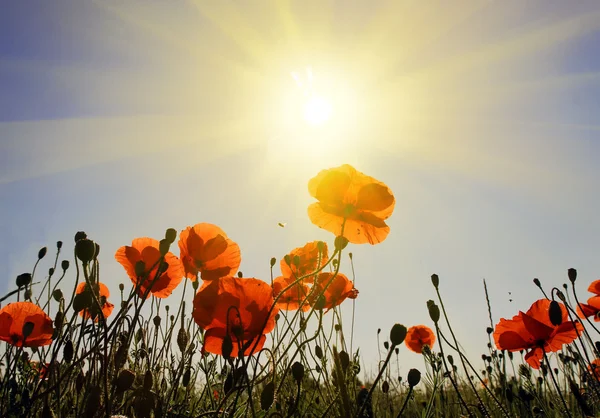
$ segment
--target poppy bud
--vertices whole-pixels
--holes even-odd
[[[29,321],[28,321],[24,323],[22,330],[23,339],[25,340],[28,336],[30,336],[34,329],[34,323]]]
[[[55,329],[57,329],[61,327],[63,323],[64,317],[64,316],[63,312],[59,310],[56,314],[54,321]]]
[[[77,241],[75,247],[75,253],[78,259],[84,264],[88,263],[93,260],[96,253],[96,246],[94,242],[90,240],[86,239],[82,239]]]
[[[448,361],[450,365],[454,365],[454,363],[452,355],[448,355],[447,358]]]
[[[161,256],[165,256],[169,251],[171,243],[166,239],[162,239],[159,243],[159,249]]]
[[[62,260],[61,265],[62,270],[65,271],[69,268],[70,262],[67,260]]]
[[[556,292],[557,296],[562,302],[566,303],[566,299],[562,291],[558,290]]]
[[[270,264],[271,268],[275,266],[274,265],[276,264],[276,258],[274,257],[272,257],[270,261]]]
[[[344,351],[340,351],[338,355],[342,369],[342,370],[346,371],[348,368],[350,363],[350,359],[348,353]]]
[[[243,273],[240,271],[239,270],[237,274],[238,278],[243,278]]]
[[[122,293],[124,290],[124,286],[121,282],[119,285],[119,289]]]
[[[318,345],[316,345],[315,348],[315,355],[318,359],[322,359],[323,355],[323,353],[322,348]]]
[[[337,332],[339,332],[341,330],[341,326],[339,324],[335,324],[334,326],[334,330]]]
[[[40,260],[44,258],[47,252],[47,247],[43,247],[39,250],[38,255],[38,260]]]
[[[316,302],[315,301],[314,308],[316,310],[323,310],[326,304],[326,299],[324,295],[319,295]]]
[[[292,260],[293,265],[297,267],[300,265],[300,257],[297,255],[295,255]]]
[[[177,236],[177,232],[176,230],[172,228],[168,228],[165,233],[165,238],[169,243],[173,243],[176,240]]]
[[[388,381],[387,380],[382,383],[382,391],[385,395],[386,394],[389,392],[390,386]]]
[[[150,370],[147,370],[144,376],[143,386],[145,390],[151,390],[153,385],[153,378],[152,374]]]
[[[377,333],[378,336],[381,332],[381,328],[378,328]]]
[[[560,306],[558,302],[554,300],[550,302],[549,313],[549,317],[551,322],[554,326],[558,326],[562,324],[562,311]]]
[[[65,344],[63,351],[63,358],[65,362],[70,363],[72,361],[74,354],[74,348],[72,340],[68,340]]]
[[[349,242],[348,239],[343,236],[337,236],[334,241],[334,245],[336,250],[339,251],[345,249]]]
[[[135,374],[133,371],[126,369],[120,371],[116,380],[115,384],[117,392],[123,392],[131,388],[134,382],[135,378]]]
[[[487,327],[486,330],[487,334],[490,335],[493,333],[494,329],[491,327]]]
[[[80,231],[76,233],[74,238],[75,242],[76,242],[80,240],[85,239],[87,238],[87,234],[85,232],[81,231]]]
[[[396,355],[400,354],[399,353],[399,348],[396,347],[395,350],[394,349]]]
[[[292,375],[298,384],[302,381],[304,374],[304,367],[301,363],[297,361],[293,363],[291,367]]]
[[[199,280],[196,280],[192,282],[192,286],[195,291],[198,289],[199,285]]]
[[[536,286],[539,287],[541,286],[540,280],[538,278],[534,278],[533,281]]]
[[[433,285],[435,289],[438,289],[439,283],[439,276],[436,274],[434,274],[431,276],[431,280]]]
[[[428,310],[430,317],[435,324],[437,324],[439,320],[440,316],[440,311],[438,306],[432,300],[428,300],[427,303]]]
[[[32,279],[32,275],[29,273],[24,273],[17,276],[16,280],[16,284],[18,288],[21,288],[26,286],[30,284]]]
[[[61,241],[57,241],[56,245],[58,250],[60,250],[62,248],[63,242]]]
[[[352,261],[353,257],[353,253],[351,252],[349,252],[348,255],[350,260]]]
[[[389,343],[388,341],[384,341],[384,342],[383,344],[385,349],[388,350],[389,348]]]
[[[419,384],[421,378],[421,374],[419,370],[412,368],[414,369],[410,369],[408,374],[407,381],[408,383],[411,388]]]
[[[137,345],[139,342],[144,340],[146,335],[146,332],[144,328],[138,328],[135,335],[135,341]]]
[[[315,369],[317,373],[321,373],[322,372],[322,368],[317,364],[315,367]]]
[[[79,373],[76,378],[75,384],[76,390],[77,392],[81,392],[82,389],[85,382],[85,376],[82,370],[80,370]]]
[[[100,406],[101,394],[101,390],[99,386],[93,386],[89,387],[88,396],[84,411],[84,416],[92,417],[96,415],[98,411]]]
[[[291,258],[289,254],[286,254],[284,257],[284,262],[289,266],[291,266],[292,261]]]
[[[56,300],[54,301],[60,302],[63,298],[63,294],[61,290],[59,289],[55,289],[52,293],[52,297]]]
[[[140,260],[138,261],[137,261],[134,268],[136,276],[140,277],[144,275],[146,265],[145,267],[145,265],[144,261]]]
[[[403,341],[404,341],[407,334],[407,329],[404,325],[398,324],[394,324],[390,332],[390,342],[391,340],[393,346],[401,345]]]
[[[49,268],[48,274],[50,278],[53,274],[54,274],[55,270],[52,266],[51,268]]]
[[[261,408],[265,411],[269,409],[272,404],[274,400],[275,386],[273,382],[269,382],[264,388],[261,394],[261,400],[260,398]]]
[[[233,350],[233,342],[229,334],[228,335],[227,333],[223,339],[221,350],[222,348],[222,355],[227,361],[231,356],[231,354]]]
[[[569,268],[568,271],[568,277],[572,284],[573,283],[574,283],[577,277],[577,270],[573,268]]]
[[[191,379],[191,368],[189,367],[187,367],[185,372],[182,378],[182,385],[183,387],[187,387],[188,386]]]
[[[177,344],[181,352],[183,353],[187,347],[189,340],[189,336],[185,329],[181,327],[178,332],[177,337]]]

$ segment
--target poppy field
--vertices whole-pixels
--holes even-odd
[[[347,165],[323,170],[308,181],[308,192],[315,200],[307,209],[310,223],[331,233],[331,240],[301,243],[269,261],[270,275],[258,278],[239,271],[243,249],[219,226],[201,221],[180,231],[167,229],[163,238],[136,237],[116,250],[114,260],[123,267],[123,282],[115,289],[104,285],[98,255],[102,247],[84,232],[76,232],[73,255],[62,254],[62,241],[57,242],[54,257],[46,247],[40,249],[31,271],[19,275],[11,291],[0,297],[0,417],[95,417],[553,417],[598,416],[600,410],[600,346],[596,324],[600,319],[600,279],[590,283],[586,297],[575,293],[576,269],[568,269],[563,287],[547,289],[536,279],[541,296],[509,317],[493,323],[489,301],[490,326],[482,332],[482,356],[466,357],[445,307],[443,277],[431,274],[431,300],[422,302],[430,315],[417,324],[403,324],[401,318],[388,330],[376,330],[378,346],[385,352],[374,375],[361,370],[361,351],[353,337],[354,315],[350,324],[341,320],[340,306],[350,307],[361,294],[355,285],[352,245],[381,244],[391,231],[385,220],[392,216],[396,202],[393,192],[386,184]],[[399,350],[410,350],[423,358],[422,367],[400,374]],[[183,287],[183,298],[173,301],[173,290]]]

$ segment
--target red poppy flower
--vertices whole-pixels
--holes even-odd
[[[310,309],[310,305],[306,302],[303,303],[310,291],[309,287],[304,284],[304,280],[303,280],[295,284],[281,295],[277,301],[277,307],[282,310],[291,311],[299,309],[302,304],[302,311],[306,311]],[[287,287],[296,281],[296,279],[279,276],[273,282],[273,296],[276,297]]]
[[[102,312],[104,318],[108,318],[111,314],[115,305],[109,303],[107,299],[110,295],[108,288],[102,283],[98,282],[98,288],[96,292],[96,296],[100,304]],[[89,311],[85,309],[79,312],[79,315],[83,317],[85,315],[86,319],[90,319],[93,318],[97,322],[99,318],[98,312],[95,312],[96,308],[94,307]],[[87,284],[86,282],[82,282],[78,284],[76,290],[76,294],[80,294],[84,292]]]
[[[287,262],[285,256],[280,263],[281,271],[283,276],[289,278],[298,278],[304,276],[313,272],[328,261],[328,252],[326,243],[323,243],[323,252],[319,251],[318,244],[319,241],[314,241],[308,243],[302,247],[293,249],[288,255],[290,263]],[[312,277],[306,277],[308,283],[312,282]]]
[[[229,239],[223,230],[215,225],[207,223],[199,223],[192,227],[188,227],[180,233],[179,245],[181,257],[185,271],[186,276],[193,281],[197,280],[198,272],[203,280],[211,280],[235,274],[241,263],[241,259],[240,250],[238,244]]]
[[[340,273],[330,273],[320,273],[317,278],[311,292],[311,303],[318,309],[324,309],[329,310],[336,306],[340,305],[346,298],[355,299],[358,295],[358,290],[354,288],[353,283],[344,275]],[[319,297],[323,293],[323,298]]]
[[[521,312],[510,320],[502,319],[496,326],[494,333],[494,339],[498,349],[511,351],[530,350],[526,355],[525,359],[531,367],[538,369],[545,352],[555,352],[560,350],[564,344],[572,343],[583,329],[578,321],[569,321],[567,310],[563,304],[559,303],[562,314],[562,324],[557,326],[553,325],[549,317],[550,300],[542,299],[535,302],[526,313]]]
[[[417,325],[409,328],[406,335],[405,339],[405,343],[408,349],[416,353],[422,353],[423,348],[426,344],[429,348],[433,348],[436,339],[433,331],[428,327],[424,325]]]
[[[12,345],[19,347],[36,347],[48,345],[52,342],[52,336],[54,331],[52,319],[38,306],[30,302],[15,302],[7,305],[0,309],[0,340],[5,341]]]
[[[588,291],[595,294],[596,295],[600,296],[600,280],[595,280],[597,281],[592,282],[588,288]]]
[[[389,228],[385,221],[392,214],[395,204],[395,199],[390,189],[383,183],[358,171],[348,164],[340,167],[324,170],[309,181],[308,188],[311,195],[319,201],[310,205],[308,209],[308,214],[312,223],[333,233],[337,236],[342,235],[347,238],[349,242],[359,244],[365,243],[376,244],[384,241],[389,232]]]
[[[586,318],[594,315],[594,319],[596,322],[600,322],[600,296],[595,296],[588,299],[587,304],[580,303],[581,307],[577,305],[577,313],[580,318]]]
[[[590,365],[588,367],[588,371],[589,369],[590,373],[594,374],[596,378],[600,380],[600,358],[596,358],[596,359],[592,361]]]
[[[36,361],[29,361],[29,364],[32,370],[34,370],[39,373],[39,377],[42,381],[43,380],[47,379],[50,367],[50,363],[40,363]]]
[[[241,346],[245,355],[250,355],[261,350],[266,340],[266,335],[274,329],[277,307],[271,311],[273,303],[273,290],[266,282],[253,278],[241,278],[229,276],[205,282],[195,296],[194,301],[193,318],[200,327],[205,330],[203,352],[223,355],[222,348],[226,335],[231,339],[233,347],[231,357],[237,357]]]
[[[158,241],[150,238],[138,238],[133,240],[132,246],[124,246],[118,249],[115,255],[116,260],[124,267],[133,284],[137,287],[139,296],[143,297],[150,285],[152,285],[147,297],[151,294],[159,298],[167,298],[181,281],[184,275],[183,267],[179,259],[170,252],[165,255],[164,260],[159,267],[160,254]],[[140,278],[136,273],[136,264],[141,261],[145,265],[144,273]]]

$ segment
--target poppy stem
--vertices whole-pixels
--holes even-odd
[[[560,398],[565,409],[566,414],[571,418],[572,418],[572,416],[567,405],[559,386],[554,376],[554,373],[551,366],[545,350],[543,346],[541,347],[544,357],[544,359],[548,368],[549,373]]]
[[[403,417],[402,416],[402,414],[405,409],[407,405],[413,390],[413,386],[409,386],[409,390],[404,401],[402,406],[397,416],[397,418]]]

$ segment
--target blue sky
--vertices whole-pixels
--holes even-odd
[[[596,1],[456,2],[451,9],[443,2],[276,2],[83,2],[62,0],[5,2],[0,19],[0,229],[0,293],[12,290],[15,276],[32,268],[38,248],[65,241],[64,255],[71,253],[74,232],[84,230],[101,245],[102,277],[117,299],[117,283],[130,283],[113,256],[117,248],[142,235],[160,238],[168,226],[180,230],[201,221],[219,224],[242,248],[242,272],[268,281],[268,261],[310,240],[333,238],[309,223],[305,208],[312,202],[305,184],[321,169],[347,163],[391,186],[397,200],[389,237],[382,245],[353,247],[357,274],[357,342],[368,361],[376,357],[375,330],[388,330],[393,323],[429,324],[424,301],[435,297],[428,276],[438,272],[449,313],[466,348],[476,357],[485,351],[487,315],[481,279],[487,280],[495,321],[526,309],[540,296],[530,280],[538,276],[546,286],[561,286],[570,266],[580,270],[579,293],[600,276],[598,194],[600,143],[600,7]],[[303,72],[311,66],[317,87],[332,97],[334,117],[320,129],[305,126],[297,115],[284,115],[287,97],[298,93],[290,72]],[[404,371],[422,361],[404,349],[402,356]]]

